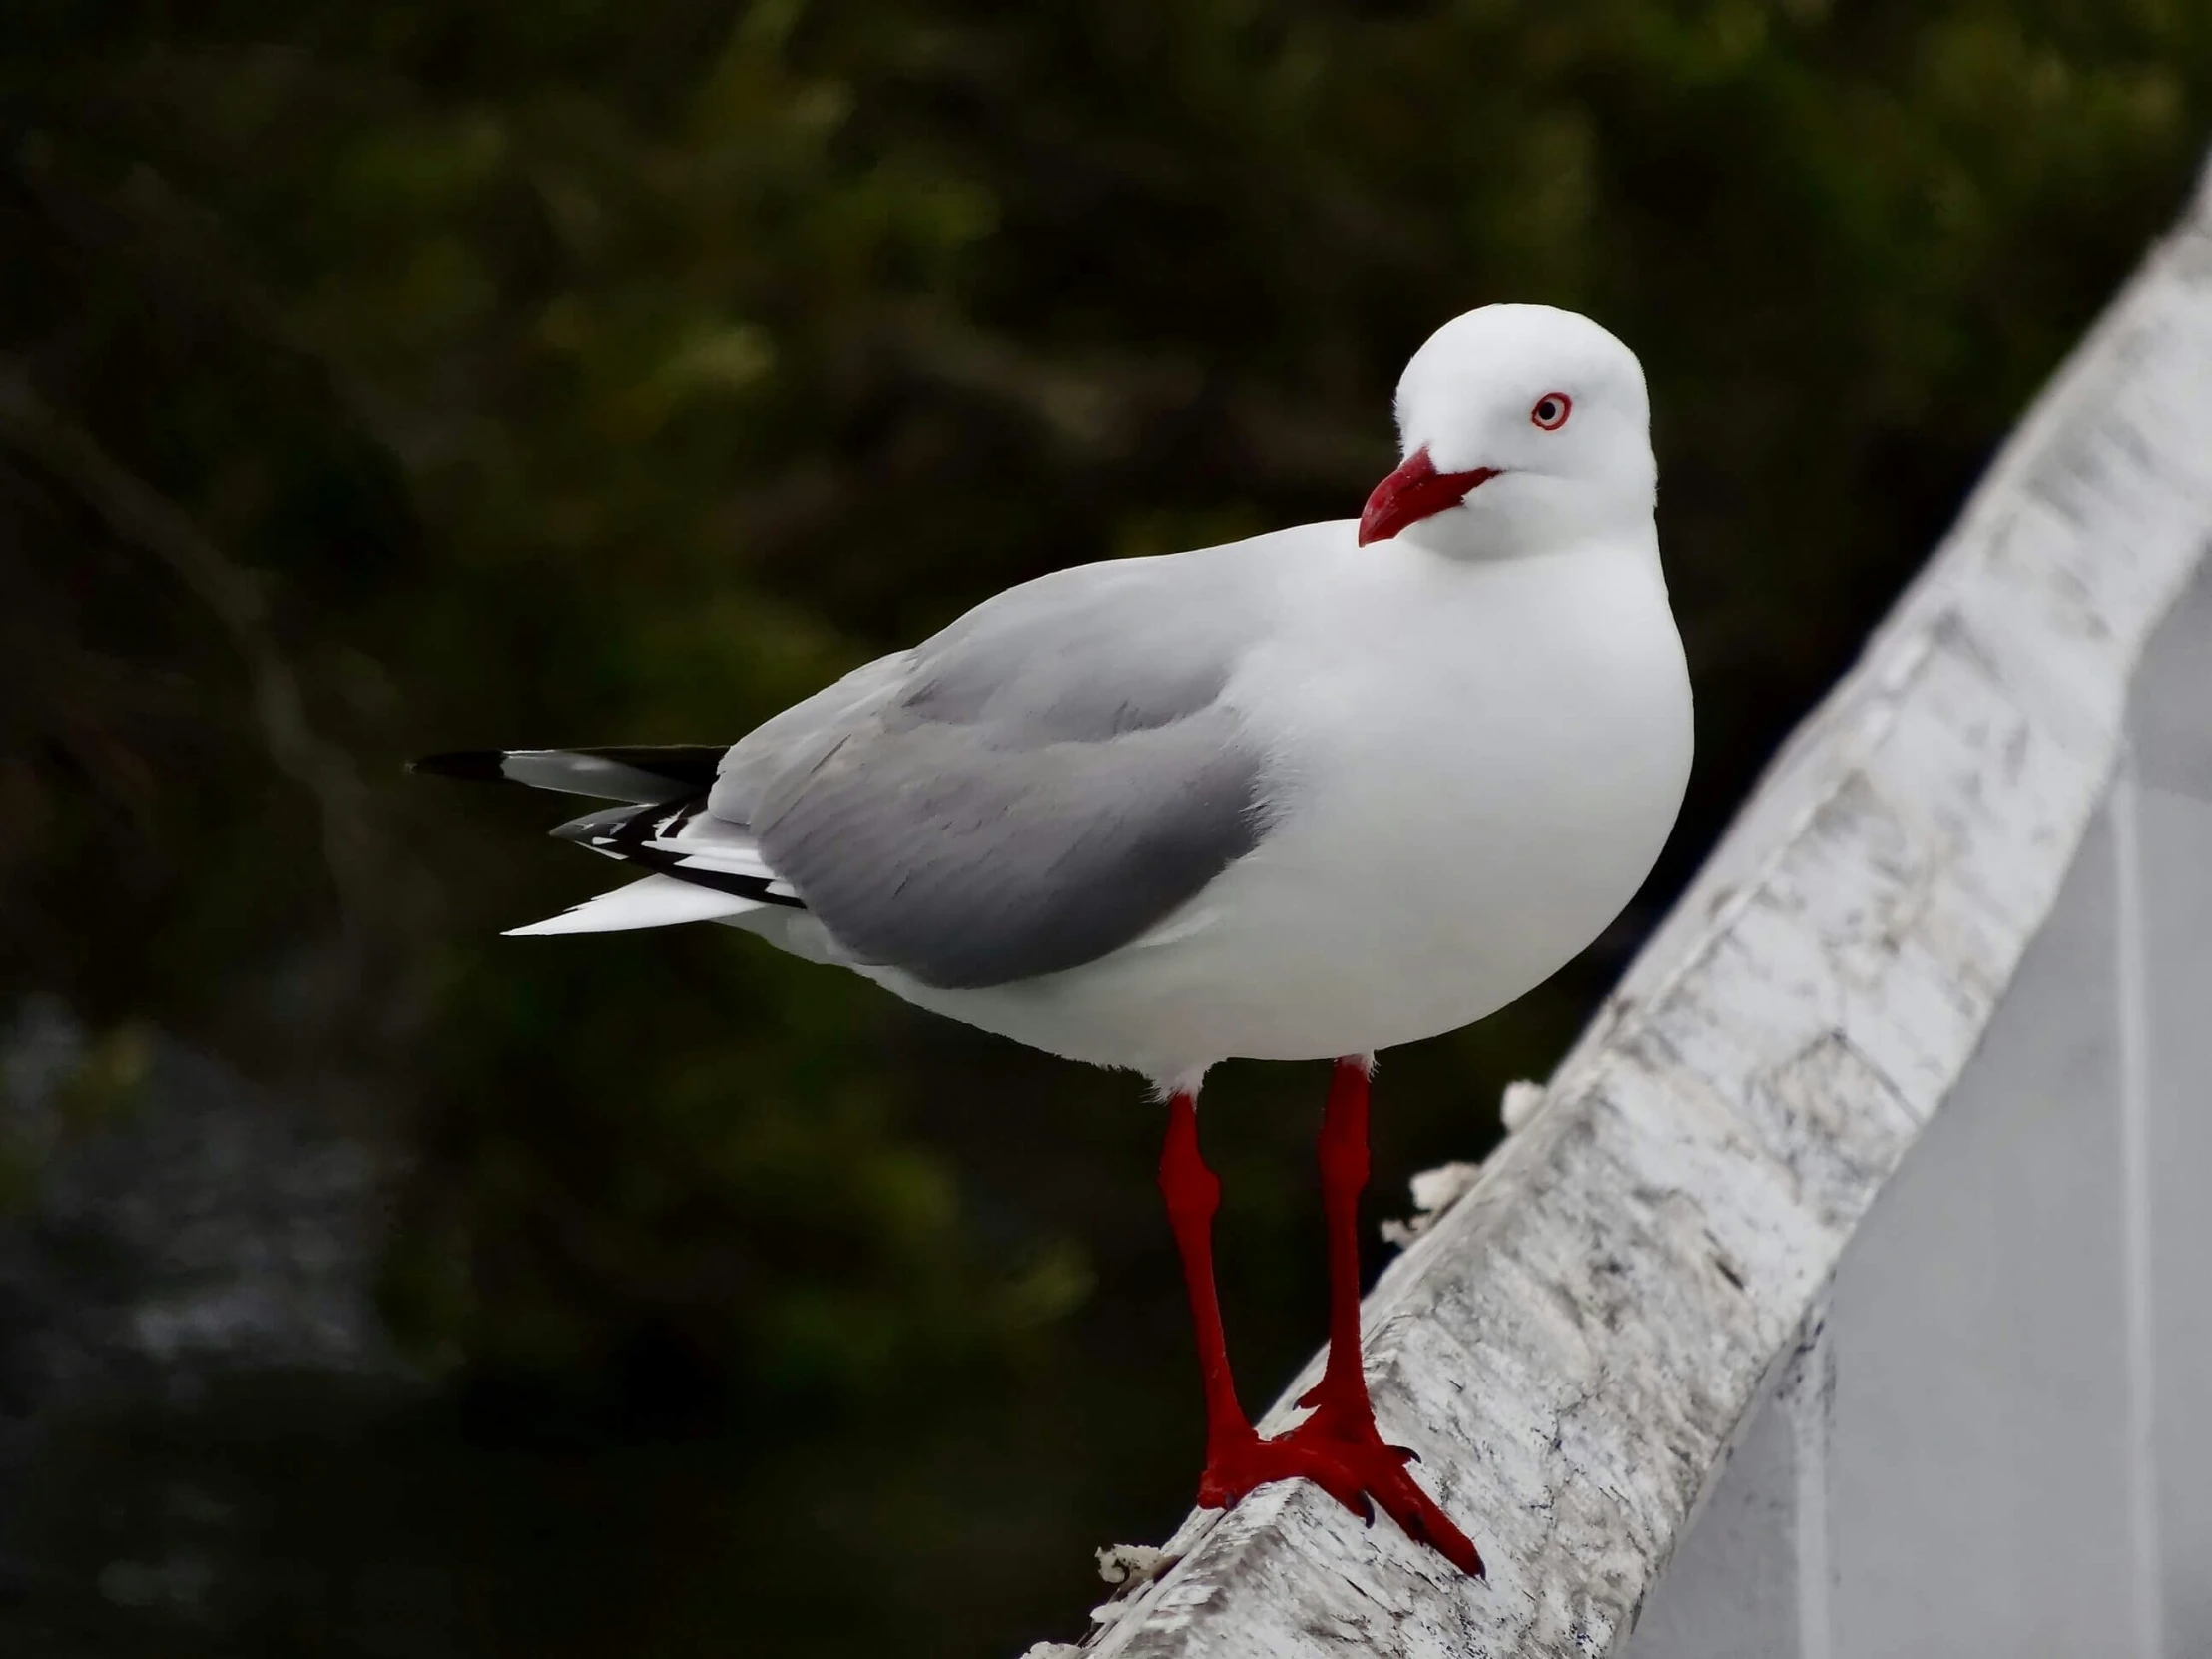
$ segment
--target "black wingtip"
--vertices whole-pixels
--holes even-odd
[[[407,769],[410,774],[424,774],[480,782],[505,780],[503,764],[506,753],[500,749],[445,752],[415,759],[408,763]]]

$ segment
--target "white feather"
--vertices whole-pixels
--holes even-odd
[[[589,900],[546,920],[508,930],[506,936],[539,936],[649,928],[709,920],[724,920],[765,906],[758,901],[657,873]]]

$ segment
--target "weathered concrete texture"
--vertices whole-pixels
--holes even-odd
[[[1083,1651],[1120,1658],[1284,1659],[1349,1651],[1411,1656],[1602,1654],[1619,1643],[1752,1405],[1882,1185],[1960,1075],[2072,862],[2117,757],[2130,674],[2146,640],[2200,560],[2212,501],[2212,191],[2128,287],[2033,409],[1938,554],[1844,683],[1799,733],[1716,855],[1554,1080],[1549,1103],[1383,1277],[1369,1303],[1369,1366],[1384,1430],[1421,1453],[1421,1474],[1485,1551],[1489,1581],[1469,1583],[1382,1521],[1370,1531],[1311,1489],[1267,1488],[1228,1515],[1194,1514],[1170,1545],[1180,1562],[1129,1596]]]

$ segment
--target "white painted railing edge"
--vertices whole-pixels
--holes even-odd
[[[1712,858],[1553,1079],[1545,1106],[1383,1276],[1367,1304],[1368,1368],[1386,1434],[1420,1452],[1419,1473],[1485,1552],[1488,1581],[1467,1581],[1383,1520],[1369,1529],[1308,1487],[1264,1488],[1230,1513],[1194,1512],[1168,1544],[1165,1570],[1118,1593],[1079,1652],[1103,1659],[1281,1659],[1352,1651],[1404,1656],[1605,1655],[1621,1642],[1767,1380],[1796,1353],[1798,1334],[1869,1204],[1964,1067],[2020,957],[2044,920],[2122,751],[2124,702],[2135,661],[2212,538],[2212,172],[2185,218],[2158,246],[2031,408],[1940,548],[1845,679],[1786,747]],[[1280,1428],[1314,1366],[1269,1416]]]

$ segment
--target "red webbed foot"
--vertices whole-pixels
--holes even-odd
[[[1296,1445],[1342,1469],[1366,1496],[1382,1507],[1410,1539],[1428,1544],[1471,1577],[1484,1577],[1483,1563],[1475,1545],[1412,1478],[1405,1465],[1418,1459],[1414,1451],[1384,1442],[1364,1399],[1356,1409],[1340,1408],[1329,1396],[1324,1385],[1307,1394],[1300,1403],[1317,1406],[1315,1414],[1276,1442]]]
[[[1416,1454],[1383,1441],[1372,1422],[1347,1421],[1325,1411],[1275,1439],[1250,1438],[1212,1449],[1196,1498],[1201,1507],[1228,1508],[1262,1485],[1289,1479],[1310,1480],[1370,1525],[1379,1504],[1410,1539],[1431,1546],[1471,1577],[1483,1577],[1483,1566],[1477,1548],[1405,1471]]]
[[[1304,1479],[1320,1486],[1339,1502],[1372,1525],[1374,1510],[1355,1471],[1334,1446],[1297,1443],[1290,1435],[1266,1441],[1252,1433],[1240,1441],[1212,1447],[1199,1483],[1197,1502],[1200,1507],[1228,1509],[1258,1487],[1283,1480]]]

